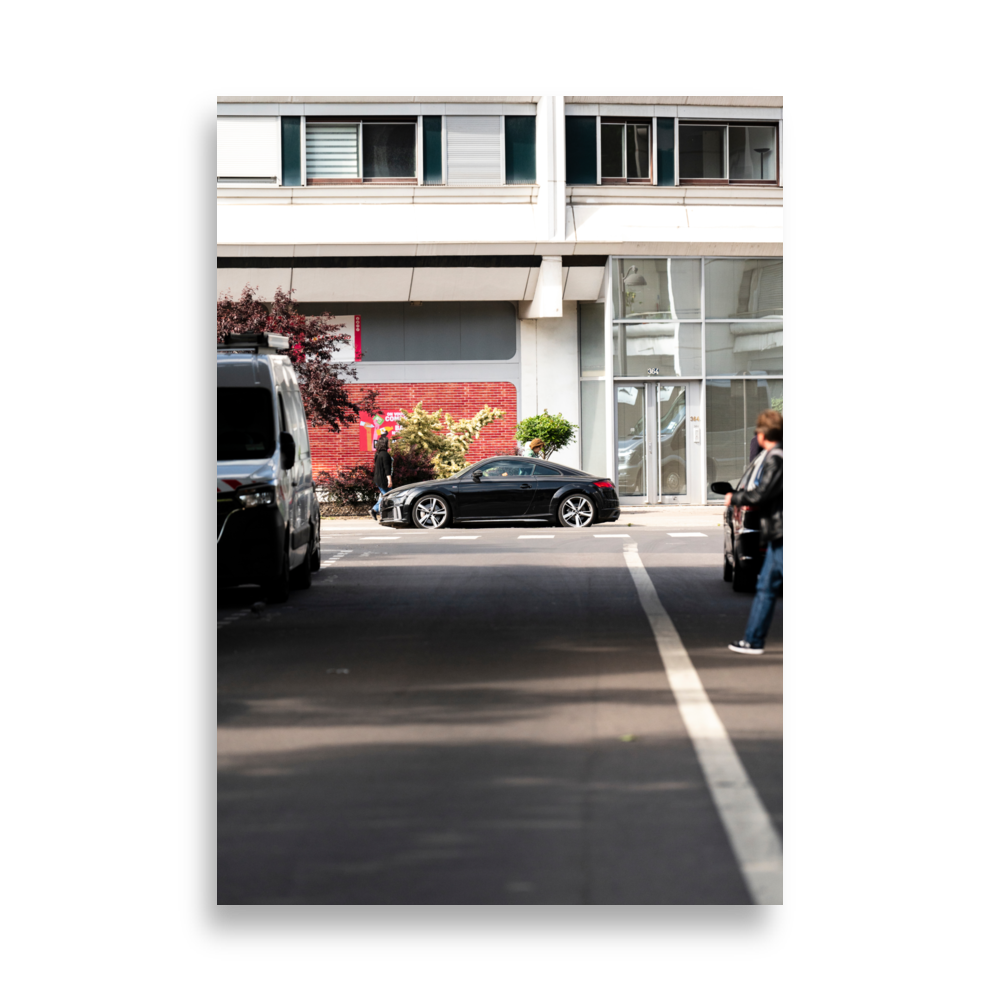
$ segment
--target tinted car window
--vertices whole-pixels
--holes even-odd
[[[552,467],[558,472],[552,474],[558,474],[568,476],[588,478],[594,478],[589,474],[577,469],[555,464]]]
[[[513,476],[533,476],[535,467],[533,463],[511,459],[489,462],[478,468],[484,478],[497,478]]]
[[[560,470],[552,467],[536,464],[534,467],[534,474],[537,476],[561,476],[564,474]]]
[[[275,449],[275,434],[271,391],[265,388],[221,387],[217,389],[217,460],[265,459],[271,456]]]

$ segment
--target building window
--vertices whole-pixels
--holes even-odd
[[[566,183],[574,185],[597,185],[597,117],[567,115],[565,119],[566,137]]]
[[[503,123],[502,116],[446,116],[446,136],[447,184],[463,186],[490,186],[503,184],[504,158]]]
[[[534,184],[536,180],[536,120],[534,116],[504,116],[505,163],[505,184]]]
[[[698,122],[679,122],[679,162],[681,183],[777,183],[777,124]]]
[[[217,183],[243,185],[277,185],[281,170],[281,119],[276,116],[218,116],[217,121]]]
[[[351,122],[316,119],[306,119],[306,181],[308,185],[355,183],[416,183],[416,121],[398,121],[366,120]]]
[[[423,183],[429,185],[438,185],[443,182],[442,163],[442,116],[423,116]]]
[[[601,118],[601,184],[610,184],[634,182],[649,182],[651,178],[651,121],[608,121]]]
[[[601,118],[599,131],[597,116],[567,115],[565,119],[566,139],[566,183],[573,185],[654,183],[660,186],[675,184],[674,154],[674,118],[657,118],[654,125],[653,119]],[[598,134],[600,138],[600,160],[598,164]],[[654,158],[657,167],[653,171]]]

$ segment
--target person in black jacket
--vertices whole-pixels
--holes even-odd
[[[753,505],[759,510],[761,517],[761,541],[768,546],[757,584],[757,588],[743,639],[728,645],[731,651],[753,655],[762,655],[767,633],[772,620],[776,602],[783,580],[783,538],[782,523],[783,495],[782,491],[783,453],[781,445],[783,433],[782,414],[769,409],[758,416],[756,427],[758,442],[766,453],[758,474],[748,489],[726,494],[726,505]]]
[[[388,450],[389,442],[387,431],[383,429],[376,443],[374,466],[374,483],[380,494],[375,504],[371,509],[371,516],[378,522],[381,498],[392,486],[392,457]]]

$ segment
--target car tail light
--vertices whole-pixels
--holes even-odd
[[[738,508],[743,512],[749,512],[755,509],[752,505],[745,505]]]
[[[593,486],[600,488],[608,488],[613,489],[614,487],[612,482],[608,480],[601,480],[594,483]]]

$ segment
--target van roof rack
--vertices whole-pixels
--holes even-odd
[[[225,334],[222,343],[217,343],[217,351],[259,354],[274,354],[281,350],[287,350],[289,346],[289,337],[271,333],[244,333],[242,334]]]

